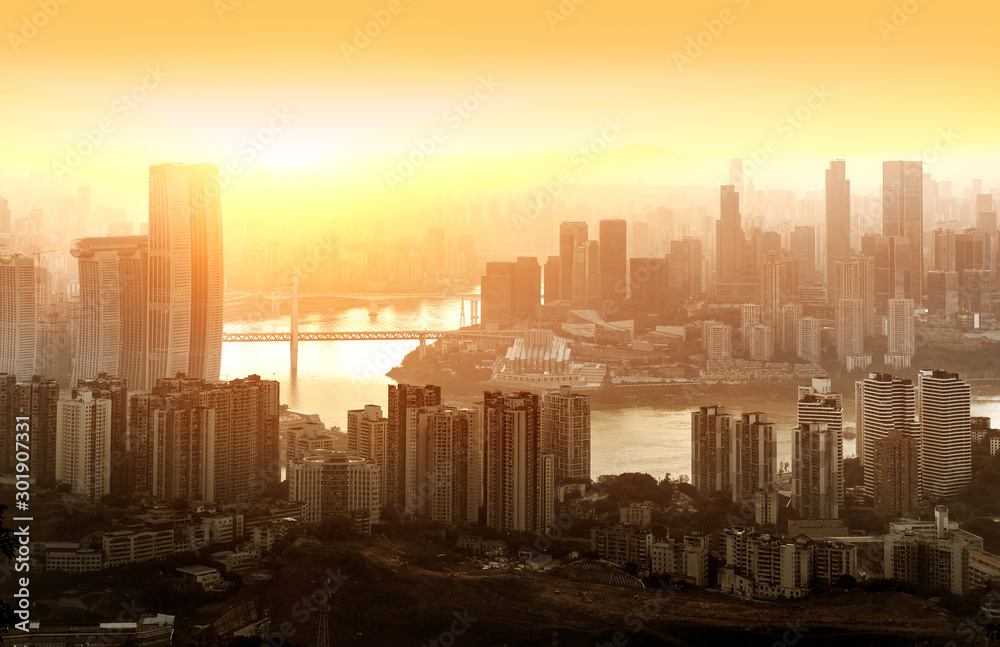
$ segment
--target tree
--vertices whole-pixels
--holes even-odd
[[[9,560],[13,560],[15,556],[15,541],[11,529],[7,528],[3,523],[3,515],[7,509],[7,505],[0,504],[0,551]],[[0,634],[7,634],[14,626],[16,620],[13,608],[6,601],[0,601]],[[2,643],[2,638],[0,638],[0,643]]]
[[[840,576],[836,582],[836,586],[839,588],[848,589],[854,589],[857,585],[857,579],[848,573],[845,573]]]

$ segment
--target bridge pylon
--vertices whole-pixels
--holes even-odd
[[[290,342],[290,371],[292,376],[296,375],[297,371],[298,347],[299,343],[298,322],[298,277],[293,275],[292,284]]]

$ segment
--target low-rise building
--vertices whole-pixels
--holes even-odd
[[[685,581],[698,586],[706,586],[708,582],[708,561],[710,545],[710,536],[699,533],[686,535],[680,540],[670,539],[652,544],[650,548],[650,572],[655,575],[668,575],[671,579]]]
[[[179,567],[175,570],[182,574],[186,580],[191,581],[199,585],[204,589],[210,589],[222,581],[222,577],[217,569],[202,565],[192,565],[190,566]]]
[[[643,568],[648,567],[650,555],[650,548],[653,543],[653,534],[635,527],[618,525],[613,527],[593,528],[591,532],[591,550],[595,552],[603,559],[621,566],[632,562]]]

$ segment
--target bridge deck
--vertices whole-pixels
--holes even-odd
[[[421,330],[390,330],[380,331],[307,332],[298,332],[298,341],[355,341],[388,340],[433,340],[445,337],[456,337],[479,338],[483,337],[516,338],[523,336],[523,331],[472,332]],[[257,332],[255,333],[224,333],[222,342],[292,342],[292,332]]]

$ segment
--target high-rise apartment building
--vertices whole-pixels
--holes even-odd
[[[839,299],[857,299],[861,301],[864,337],[872,337],[876,335],[875,315],[876,311],[875,294],[875,261],[873,257],[857,255],[853,255],[836,261],[833,265],[834,274],[832,279],[834,291],[834,304]]]
[[[108,400],[111,404],[109,423],[109,493],[120,496],[130,494],[132,485],[131,462],[128,450],[128,416],[127,412],[128,396],[127,380],[100,373],[94,379],[77,381],[76,389],[89,391],[94,399]]]
[[[791,505],[802,519],[837,519],[839,513],[838,492],[841,481],[841,470],[842,460],[838,465],[838,445],[836,433],[830,430],[827,423],[800,423],[793,433],[792,456],[793,487]]]
[[[355,519],[359,516],[371,523],[379,521],[380,514],[379,501],[379,483],[380,471],[374,461],[340,452],[326,451],[290,462],[288,469],[289,500],[304,503],[302,521],[308,523],[318,523],[332,518]]]
[[[761,313],[762,324],[778,327],[779,326],[781,309],[784,305],[798,302],[798,263],[793,254],[786,251],[765,253],[760,275]]]
[[[383,416],[381,407],[374,405],[366,405],[364,409],[348,411],[348,454],[367,459],[375,462],[382,476],[379,480],[379,505],[385,507],[390,499],[387,489],[388,480],[384,476],[388,473],[392,451],[388,430],[390,421]]]
[[[851,252],[850,180],[846,179],[846,164],[844,160],[835,160],[830,162],[830,166],[825,172],[826,248],[826,279],[828,286],[834,282],[836,262],[848,258]],[[832,299],[843,298],[830,290]]]
[[[702,323],[702,340],[701,345],[708,361],[728,361],[732,359],[732,331],[729,325],[716,321],[707,321]]]
[[[874,506],[875,513],[882,517],[912,518],[919,514],[918,501],[918,473],[919,459],[918,444],[916,438],[903,436],[902,431],[895,429],[890,429],[887,437],[876,440],[873,444]]]
[[[224,503],[249,503],[275,491],[280,481],[280,466],[278,440],[279,414],[279,383],[255,375],[217,384],[181,375],[174,378],[158,380],[152,392],[132,395],[130,402],[130,446],[135,467],[135,490],[163,498],[182,498]]]
[[[775,344],[773,328],[770,326],[759,324],[746,329],[743,336],[743,341],[748,351],[749,359],[754,361],[767,362],[771,360],[775,348]]]
[[[210,164],[161,164],[150,167],[149,194],[148,285],[147,384],[184,372],[193,378],[215,381],[219,379],[221,363],[224,295],[223,284],[222,220],[221,215],[218,168]]]
[[[405,461],[414,468],[407,472],[414,477],[407,487],[406,511],[442,524],[478,523],[482,497],[483,476],[482,465],[482,408],[478,406],[468,409],[458,409],[442,406],[422,407],[416,411],[416,441]]]
[[[59,383],[36,375],[26,382],[19,382],[13,374],[0,374],[0,474],[14,474],[17,461],[16,434],[24,429],[17,427],[17,417],[27,417],[31,439],[31,476],[45,486],[55,487],[57,423],[57,405],[59,397]]]
[[[937,370],[921,370],[918,374],[920,445],[920,472],[922,493],[926,497],[936,499],[952,497],[971,481],[971,443],[970,384],[959,379],[958,374]]]
[[[798,321],[796,332],[797,336],[796,341],[796,354],[801,361],[812,364],[818,364],[821,359],[822,322],[818,319],[813,317],[804,317]]]
[[[742,413],[740,420],[735,423],[734,436],[730,445],[732,455],[730,460],[732,495],[734,502],[741,503],[756,500],[756,496],[759,491],[776,487],[777,479],[777,445],[775,423],[768,421],[766,413],[760,412]]]
[[[33,258],[19,254],[2,254],[0,258],[0,310],[4,313],[0,320],[0,373],[14,374],[17,380],[22,382],[31,380],[35,372],[37,311],[36,310],[36,268]]]
[[[842,395],[833,393],[831,380],[827,378],[813,378],[811,385],[798,387],[797,394],[797,421],[799,425],[806,423],[818,423],[825,424],[828,430],[833,436],[836,451],[837,499],[839,505],[843,504],[844,489],[843,474],[843,402]]]
[[[70,252],[78,259],[80,282],[80,323],[74,369],[74,382],[92,379],[103,373],[123,378],[132,390],[145,389],[148,262],[148,236],[124,236],[120,237],[88,238],[77,240]]]
[[[838,360],[850,367],[852,363],[857,363],[857,358],[864,356],[864,339],[865,311],[863,299],[839,299],[835,302],[834,315],[834,325]]]
[[[552,523],[554,491],[554,457],[542,453],[541,409],[538,395],[527,392],[506,394],[496,391],[484,393],[483,414],[484,506],[486,525],[500,531],[542,530]]]
[[[560,484],[569,479],[581,479],[587,482],[591,477],[591,404],[589,395],[573,393],[570,386],[563,386],[557,391],[550,391],[541,396],[541,426],[543,443],[542,454],[550,454],[554,457],[555,479]]]
[[[871,373],[868,378],[857,382],[855,387],[857,450],[864,474],[864,488],[869,495],[873,495],[875,482],[874,461],[874,442],[889,437],[889,432],[894,429],[900,431],[904,437],[916,439],[920,444],[920,431],[915,420],[916,407],[914,386],[911,380],[898,378],[889,374]]]
[[[729,493],[734,490],[731,480],[733,455],[732,445],[734,426],[733,415],[726,413],[724,406],[704,406],[691,414],[692,477],[691,482],[696,489],[707,495],[718,493]]]
[[[407,455],[415,455],[417,439],[417,411],[422,408],[441,405],[441,390],[439,386],[427,385],[421,386],[401,384],[388,386],[388,437],[387,460],[388,466],[381,475],[386,481],[385,490],[387,499],[384,505],[405,506],[407,498],[407,483],[416,483],[415,466],[407,464]]]
[[[915,353],[914,314],[914,303],[912,299],[891,299],[888,303],[887,332],[887,352],[884,363],[895,368],[908,368]]]
[[[55,453],[55,480],[69,484],[74,494],[97,500],[110,493],[111,459],[111,428],[112,404],[110,400],[95,397],[91,391],[84,389],[75,391],[72,398],[59,400],[57,406],[57,431]]]

